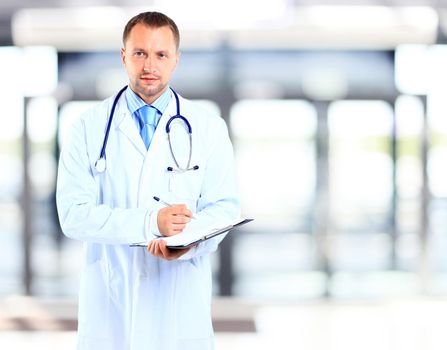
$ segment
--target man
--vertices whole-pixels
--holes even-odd
[[[176,95],[169,87],[169,82],[179,60],[179,34],[176,24],[165,15],[155,12],[146,12],[133,17],[124,28],[121,57],[129,78],[129,86],[120,95],[111,97],[81,116],[73,125],[71,137],[64,142],[59,165],[57,193],[58,212],[63,231],[67,236],[84,242],[85,252],[79,299],[78,350],[85,350],[204,350],[213,349],[213,334],[210,309],[211,297],[211,275],[209,254],[214,251],[222,238],[214,238],[188,249],[179,250],[169,249],[160,237],[180,234],[192,219],[197,226],[239,217],[239,200],[237,195],[232,148],[224,120],[209,114],[193,103]],[[168,139],[166,127],[171,117],[177,115],[177,108],[185,119],[177,118],[170,123],[170,134]],[[129,246],[137,242],[149,242],[147,249]],[[193,133],[188,133],[188,123]]]

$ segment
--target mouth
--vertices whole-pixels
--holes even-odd
[[[152,76],[144,75],[140,77],[140,80],[144,82],[145,83],[150,84],[158,80],[158,77]]]

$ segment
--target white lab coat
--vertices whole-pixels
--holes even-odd
[[[222,237],[203,242],[176,261],[168,261],[154,257],[143,248],[129,247],[131,243],[153,240],[156,216],[162,205],[154,200],[152,196],[158,196],[167,202],[184,203],[197,215],[197,219],[203,223],[238,218],[240,213],[235,177],[233,153],[225,123],[220,117],[211,115],[195,104],[180,97],[181,112],[191,123],[193,135],[193,148],[191,165],[199,165],[199,170],[179,174],[166,171],[167,167],[175,165],[169,150],[165,128],[168,119],[175,114],[176,104],[173,97],[161,119],[147,152],[123,95],[117,105],[106,150],[107,170],[101,174],[96,171],[94,165],[99,156],[113,97],[104,101],[77,120],[72,127],[71,137],[63,144],[59,167],[57,189],[57,204],[61,226],[65,235],[84,242],[85,251],[83,272],[81,276],[79,299],[78,350],[208,350],[214,347],[210,308],[211,300],[211,274],[209,254],[215,250]],[[185,132],[173,131],[171,137],[176,156],[183,165],[189,154],[189,141]]]

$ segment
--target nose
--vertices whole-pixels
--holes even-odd
[[[144,64],[143,71],[146,73],[155,73],[156,69],[153,63],[154,61],[150,54],[148,55],[146,59]]]

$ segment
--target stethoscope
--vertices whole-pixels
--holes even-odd
[[[192,154],[192,130],[191,126],[189,122],[185,117],[180,114],[180,106],[178,94],[170,86],[170,88],[174,95],[176,102],[176,114],[169,119],[167,123],[165,128],[168,138],[169,147],[171,155],[174,161],[176,167],[171,166],[167,167],[167,171],[181,173],[193,170],[199,170],[199,165],[190,166]],[[178,162],[176,158],[172,147],[170,134],[171,128],[171,123],[176,119],[180,119],[184,123],[187,128],[188,133],[189,137],[189,153],[188,162],[186,167],[181,167]],[[116,96],[113,102],[101,150],[100,155],[98,159],[95,163],[95,168],[99,173],[103,173],[106,169],[106,146],[108,141],[111,125],[115,110],[117,104],[120,97],[127,87],[127,85],[121,89]]]

